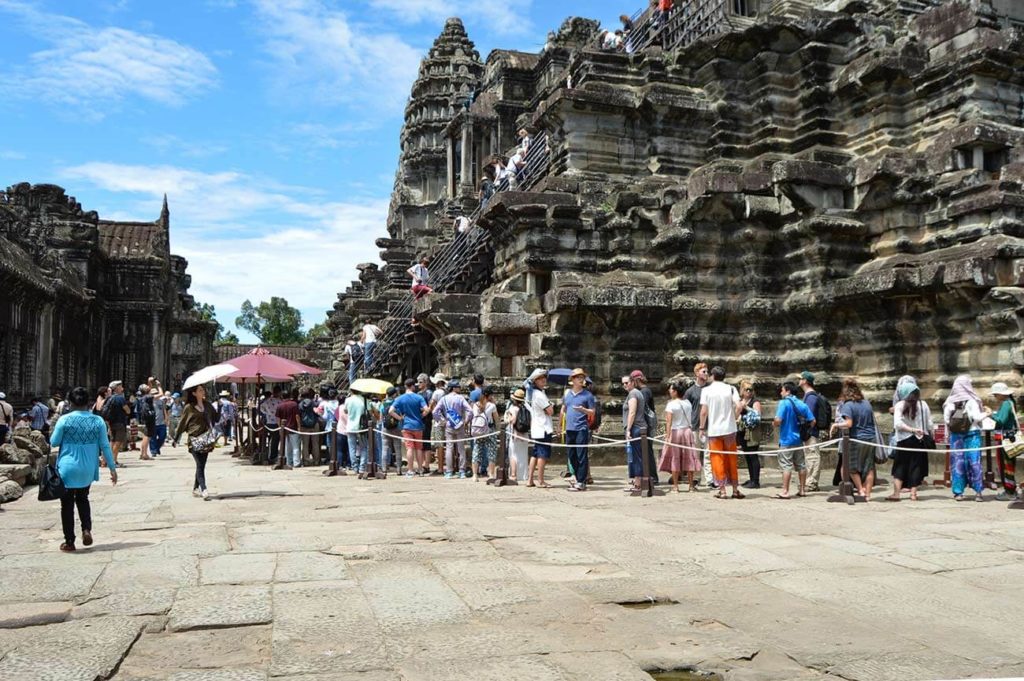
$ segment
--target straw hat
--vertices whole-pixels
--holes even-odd
[[[586,377],[586,372],[581,368],[575,368],[571,373],[569,377],[571,381],[571,379],[577,376],[582,376]]]
[[[226,390],[222,390],[218,395],[220,397],[230,397],[230,393]]]
[[[430,378],[430,382],[436,385],[440,383],[441,384],[447,384],[447,377],[443,373],[439,372]]]
[[[525,391],[521,388],[514,390],[511,396],[511,400],[515,402],[524,402],[526,396]]]
[[[1013,390],[1004,382],[997,382],[992,385],[990,390],[990,394],[995,395],[999,395],[1008,396],[1013,395]]]

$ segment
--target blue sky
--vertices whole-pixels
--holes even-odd
[[[384,222],[396,167],[401,114],[420,61],[449,16],[460,16],[483,58],[494,47],[539,51],[547,32],[579,9],[580,3],[535,0],[183,0],[174,3],[143,0],[0,0],[0,184],[49,182],[62,185],[88,209],[110,219],[156,220],[165,191],[172,215],[171,249],[188,258],[196,299],[214,304],[221,322],[230,329],[245,297],[255,302],[282,295],[301,310],[307,327],[320,321],[356,273],[355,264],[379,259],[374,239],[385,234]],[[636,10],[643,2],[584,2],[586,15],[612,25],[620,13]]]

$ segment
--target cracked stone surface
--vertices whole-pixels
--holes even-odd
[[[170,449],[159,460],[126,468],[123,486],[94,485],[96,545],[71,555],[56,551],[61,540],[56,508],[27,496],[0,514],[0,536],[10,539],[0,565],[0,679],[93,679],[112,674],[113,681],[378,681],[530,679],[641,681],[645,669],[693,667],[717,672],[729,681],[837,678],[859,681],[1019,675],[1024,669],[1024,652],[1005,642],[1017,625],[1015,609],[1006,606],[1006,585],[1019,583],[1024,572],[1024,516],[997,504],[955,504],[944,489],[926,489],[919,504],[828,505],[823,494],[781,502],[772,499],[773,473],[744,501],[716,501],[706,494],[670,495],[643,500],[620,495],[622,468],[595,468],[592,492],[574,496],[561,489],[494,488],[468,481],[393,478],[375,484],[321,476],[319,469],[274,472],[240,464],[217,450],[207,468],[215,498],[205,502],[187,494],[193,464],[184,449]],[[164,514],[160,524],[98,510],[131,508],[136,498]],[[56,672],[52,667],[54,645],[67,652]],[[952,617],[968,604],[984,618]],[[217,493],[275,493],[217,500]]]

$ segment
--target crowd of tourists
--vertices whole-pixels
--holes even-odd
[[[697,363],[691,381],[671,381],[659,416],[656,397],[641,369],[622,376],[621,438],[599,437],[603,408],[583,367],[557,377],[566,384],[559,400],[551,400],[548,370],[535,369],[500,407],[496,388],[478,374],[467,381],[423,373],[380,395],[351,389],[344,396],[328,384],[319,390],[273,387],[248,405],[263,447],[252,460],[285,470],[327,464],[324,474],[366,477],[392,469],[411,478],[434,475],[449,479],[494,479],[502,473],[530,487],[551,488],[550,461],[554,447],[566,448],[567,466],[555,474],[568,478],[568,491],[584,492],[592,482],[589,453],[593,447],[623,447],[627,471],[626,491],[637,492],[648,482],[666,484],[674,494],[706,486],[716,499],[744,499],[743,489],[761,488],[761,455],[776,456],[783,479],[774,499],[789,499],[795,477],[797,498],[821,490],[821,446],[848,432],[849,450],[837,464],[831,484],[840,484],[843,464],[856,493],[870,501],[878,465],[891,462],[892,492],[884,499],[899,502],[905,492],[915,502],[929,470],[929,454],[936,451],[936,421],[913,376],[900,377],[892,398],[893,433],[884,443],[872,408],[854,377],[843,379],[835,408],[815,387],[815,376],[807,370],[779,385],[775,414],[767,414],[750,381],[730,384],[722,367]],[[0,433],[5,439],[12,426],[48,432],[64,488],[60,501],[65,551],[75,551],[74,513],[77,508],[84,545],[93,543],[88,491],[105,465],[114,483],[134,426],[142,436],[140,459],[158,458],[168,437],[174,446],[184,441],[195,462],[193,495],[208,499],[205,471],[208,457],[219,440],[230,443],[235,425],[243,421],[231,394],[223,390],[215,401],[207,397],[205,385],[187,390],[184,396],[164,390],[154,377],[129,396],[118,379],[93,394],[81,387],[54,397],[55,405],[18,416],[0,392]],[[989,388],[990,406],[974,388],[968,375],[957,377],[938,418],[947,435],[953,499],[983,501],[982,431],[991,431],[1004,446],[995,448],[1000,483],[999,500],[1022,499],[1015,471],[1016,442],[1023,449],[1012,388],[999,381]],[[761,450],[771,429],[777,433],[777,450]],[[499,437],[505,434],[505,468],[499,469]],[[748,479],[740,483],[738,456],[745,456]],[[372,357],[372,342],[363,337],[362,351]]]

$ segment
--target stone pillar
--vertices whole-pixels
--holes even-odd
[[[165,364],[165,340],[160,328],[160,312],[154,310],[151,314],[152,356],[152,364],[148,374],[158,378],[163,385],[168,381],[166,372],[168,368]]]
[[[973,168],[977,170],[984,170],[984,149],[981,145],[973,147]]]
[[[462,141],[461,146],[462,150],[461,157],[461,184],[464,192],[466,187],[472,188],[473,182],[471,174],[472,148],[472,130],[470,121],[466,120],[463,124],[462,129]]]
[[[36,334],[36,355],[31,384],[33,393],[42,398],[48,397],[54,384],[53,339],[53,322],[54,304],[45,302],[39,309]]]
[[[446,137],[447,164],[447,175],[446,192],[449,198],[455,197],[455,155],[454,142],[451,137]]]

